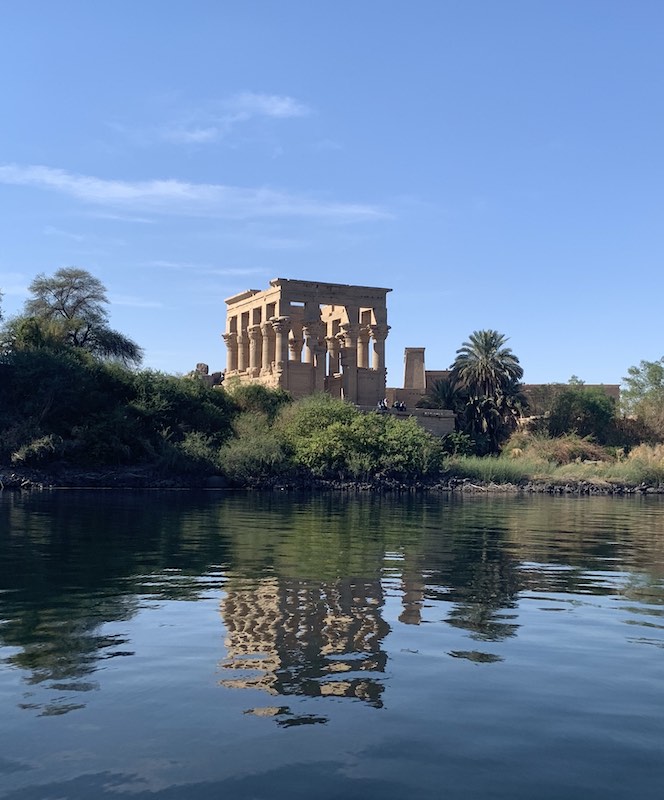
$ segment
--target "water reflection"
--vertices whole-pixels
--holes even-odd
[[[404,498],[290,498],[171,493],[63,493],[0,496],[0,642],[6,667],[20,670],[24,690],[16,704],[41,714],[57,715],[84,707],[87,697],[103,687],[100,670],[109,659],[131,659],[137,649],[127,623],[160,602],[194,603],[219,596],[226,651],[220,682],[224,688],[259,690],[274,698],[347,698],[377,709],[384,706],[389,652],[386,639],[395,626],[412,627],[443,623],[473,642],[505,643],[519,635],[522,603],[536,597],[541,610],[568,610],[571,595],[619,596],[633,604],[622,606],[625,622],[635,630],[629,641],[661,647],[664,562],[664,544],[658,530],[662,504],[612,500]],[[274,718],[283,726],[324,723],[325,714],[297,714],[286,704],[275,702],[247,709],[251,714]],[[474,645],[447,649],[449,657],[484,664],[500,663],[505,656]],[[398,607],[389,617],[386,603],[393,597]]]
[[[222,667],[235,673],[221,681],[222,685],[233,688],[259,688],[274,696],[305,695],[311,697],[342,697],[359,699],[377,708],[382,706],[383,684],[378,676],[385,671],[387,655],[380,645],[390,629],[382,617],[383,595],[380,580],[367,581],[349,578],[333,582],[312,583],[299,581],[286,581],[274,578],[248,583],[240,578],[231,578],[225,587],[227,594],[220,607],[227,632],[226,645],[228,656]]]

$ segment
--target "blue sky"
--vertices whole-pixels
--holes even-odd
[[[262,288],[275,276],[389,287],[388,385],[402,385],[405,346],[426,346],[427,368],[446,368],[472,330],[494,328],[507,335],[529,382],[567,381],[573,373],[589,383],[618,383],[630,365],[664,355],[662,330],[664,173],[664,2],[599,0],[422,0],[410,2],[363,0],[125,1],[26,0],[3,4],[0,16],[0,69],[3,112],[0,127],[0,285],[5,315],[20,311],[33,276],[67,266],[87,268],[108,286],[112,325],[137,340],[146,350],[145,366],[184,373],[203,360],[214,370],[225,367],[225,298],[247,288]]]

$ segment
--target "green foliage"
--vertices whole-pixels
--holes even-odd
[[[217,450],[230,434],[233,405],[224,392],[208,388],[198,383],[153,372],[134,372],[118,365],[101,362],[81,348],[68,347],[60,350],[41,348],[17,350],[5,357],[0,385],[0,458],[18,463],[45,463],[51,461],[90,465],[157,462],[176,448],[181,463],[200,464],[201,460],[192,449],[195,443],[210,443],[204,457],[211,470]]]
[[[241,412],[251,412],[266,415],[270,422],[274,419],[283,406],[293,401],[290,394],[282,389],[271,389],[257,383],[231,383],[226,388],[228,393]]]
[[[417,403],[417,407],[425,408],[448,409],[455,412],[460,412],[466,404],[468,397],[467,393],[461,385],[451,376],[447,376],[434,382],[428,394]]]
[[[287,435],[292,437],[305,436],[314,431],[325,429],[334,422],[349,423],[359,413],[355,407],[345,401],[334,398],[326,394],[316,394],[304,398],[283,409],[280,415],[280,423]]]
[[[419,477],[429,477],[437,475],[442,467],[444,453],[440,439],[431,435],[421,427],[413,416],[403,420],[390,416],[385,419],[384,449],[380,463],[383,473],[390,477],[404,479]]]
[[[600,388],[588,388],[581,386],[571,386],[559,394],[554,401],[548,420],[548,429],[551,436],[560,436],[566,433],[572,433],[582,437],[592,436],[600,443],[606,443],[611,436],[616,415],[616,404],[614,399],[610,397]]]
[[[161,431],[163,441],[154,461],[156,468],[165,473],[188,474],[203,474],[217,471],[218,462],[218,448],[214,442],[214,438],[199,431],[191,431],[184,434],[180,440],[173,440],[169,430]]]
[[[516,428],[517,421],[527,404],[520,382],[524,372],[517,358],[506,345],[506,337],[494,330],[474,331],[458,351],[450,376],[446,381],[439,381],[435,389],[439,401],[455,411],[457,429],[470,437],[474,443],[475,453],[479,455],[498,452],[502,441]]]
[[[636,419],[643,427],[644,441],[653,440],[660,441],[664,440],[664,357],[657,361],[651,362],[642,360],[638,366],[633,366],[628,369],[628,375],[623,378],[625,387],[621,393],[621,402],[624,413]]]
[[[454,431],[444,437],[441,444],[443,451],[446,455],[457,456],[465,456],[472,455],[475,450],[475,444],[471,437],[466,433],[459,431]]]
[[[280,435],[271,425],[268,415],[257,412],[245,412],[237,416],[233,425],[235,436],[222,447],[218,455],[218,462],[223,473],[232,481],[240,485],[250,485],[255,482],[287,471],[286,455]]]
[[[225,391],[205,386],[202,382],[172,376],[149,370],[145,370],[132,375],[133,396],[129,404],[130,409],[144,425],[146,433],[152,430],[169,431],[171,441],[181,442],[189,432],[199,431],[219,445],[230,436],[233,411],[232,403]]]
[[[438,440],[422,429],[413,418],[399,419],[389,414],[363,414],[347,403],[323,395],[302,400],[283,410],[277,423],[293,465],[306,470],[316,477],[370,481],[376,478],[405,479],[434,475],[440,468],[442,460],[442,449]]]
[[[494,330],[473,331],[469,339],[458,350],[452,369],[452,377],[454,381],[465,388],[471,397],[491,397],[506,390],[510,385],[518,383],[524,375],[518,359],[505,344],[508,338]]]

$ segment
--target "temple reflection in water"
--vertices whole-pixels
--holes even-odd
[[[260,689],[272,695],[305,695],[311,697],[333,696],[359,699],[375,707],[381,707],[384,685],[379,676],[384,673],[387,659],[382,643],[390,628],[381,615],[384,599],[380,580],[357,580],[350,578],[333,582],[309,582],[272,578],[249,582],[231,578],[226,585],[227,594],[221,605],[221,612],[227,632],[226,644],[228,656],[221,666],[235,674],[222,679],[221,684],[226,687]]]

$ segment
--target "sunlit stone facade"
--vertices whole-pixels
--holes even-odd
[[[251,289],[227,299],[226,331],[223,336],[227,349],[226,381],[259,382],[271,388],[284,388],[296,398],[322,391],[360,405],[374,405],[385,396],[385,341],[388,334],[386,296],[390,289],[276,278],[266,290]]]

